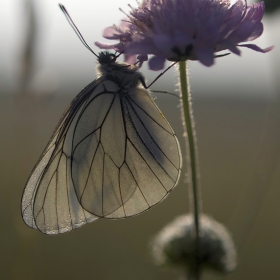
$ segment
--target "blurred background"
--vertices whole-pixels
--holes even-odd
[[[1,51],[0,56],[0,107],[1,148],[0,167],[0,250],[0,274],[2,279],[106,279],[179,279],[183,272],[179,270],[160,268],[153,264],[150,242],[158,231],[177,216],[189,212],[189,199],[183,171],[180,182],[167,199],[146,213],[133,218],[115,221],[100,220],[64,235],[49,237],[27,227],[22,220],[20,210],[21,197],[26,180],[48,141],[61,115],[70,102],[81,89],[95,79],[96,58],[81,44],[59,8],[57,0],[39,1],[12,0],[1,1],[0,18]],[[272,280],[280,278],[280,238],[280,165],[280,83],[279,79],[280,61],[280,32],[280,13],[273,7],[263,20],[265,32],[255,43],[264,48],[273,45],[277,48],[265,55],[242,48],[242,57],[231,55],[218,59],[213,67],[207,68],[196,62],[189,63],[192,94],[199,150],[201,178],[201,188],[204,212],[225,225],[231,233],[238,251],[238,266],[235,272],[225,277],[211,272],[205,272],[203,279],[237,279]],[[118,9],[129,10],[127,3],[136,6],[136,1],[120,0],[86,1],[62,0],[89,45],[98,52],[95,41],[106,41],[101,37],[103,28],[118,22],[124,16]],[[157,93],[156,102],[172,126],[180,141],[184,155],[185,151],[178,98]],[[176,92],[177,77],[175,68],[170,70],[153,86],[153,90],[165,90]],[[152,73],[143,67],[143,72],[149,82],[159,73]]]

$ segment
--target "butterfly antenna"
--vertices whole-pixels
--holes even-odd
[[[97,57],[99,56],[89,47],[89,46],[86,42],[82,35],[73,21],[66,9],[62,4],[59,4],[59,6],[66,17],[66,18],[70,25],[73,29],[80,40],[86,48],[90,51]]]

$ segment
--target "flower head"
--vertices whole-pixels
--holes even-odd
[[[159,265],[175,265],[187,268],[191,265],[194,257],[196,240],[195,240],[193,218],[191,214],[179,217],[162,229],[153,241],[153,254],[156,260]],[[201,266],[209,268],[218,272],[232,272],[236,267],[236,253],[234,244],[226,228],[215,220],[205,215],[200,215],[200,228],[201,230],[199,258]]]
[[[240,45],[241,42],[248,42],[256,39],[263,33],[263,25],[261,21],[265,10],[263,2],[253,4],[252,6],[247,6],[247,2],[238,0],[232,6],[230,0],[144,0],[142,4],[137,8],[133,8],[127,18],[123,20],[119,26],[114,26],[106,28],[103,33],[103,36],[108,39],[119,40],[119,43],[110,45],[96,42],[97,46],[108,49],[112,48],[119,52],[122,51],[126,54],[126,62],[130,63],[134,60],[137,54],[140,62],[147,60],[149,55],[154,55],[149,61],[149,65],[152,70],[159,70],[164,68],[164,61],[197,60],[207,66],[213,65],[216,53],[227,49],[240,56],[239,46],[247,47],[263,53],[270,51],[273,47],[263,49],[253,44],[246,44]]]

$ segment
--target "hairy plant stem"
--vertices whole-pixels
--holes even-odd
[[[181,106],[183,123],[185,128],[185,135],[187,150],[187,168],[190,199],[190,205],[194,218],[194,223],[195,245],[193,264],[189,272],[192,275],[189,275],[190,279],[200,280],[200,262],[199,258],[200,242],[200,231],[199,216],[201,209],[200,196],[198,182],[199,173],[198,168],[197,147],[195,130],[194,119],[193,117],[190,90],[188,79],[186,61],[179,61],[179,78],[181,94]]]

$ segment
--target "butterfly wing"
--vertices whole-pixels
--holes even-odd
[[[44,233],[53,234],[66,232],[100,218],[124,218],[138,214],[148,209],[163,199],[177,183],[181,168],[181,155],[178,142],[170,125],[155,104],[146,90],[138,88],[128,90],[121,90],[116,83],[108,80],[103,81],[99,79],[91,84],[80,93],[71,104],[56,129],[54,134],[29,179],[25,189],[22,201],[22,212],[24,220],[30,227],[37,228]]]

